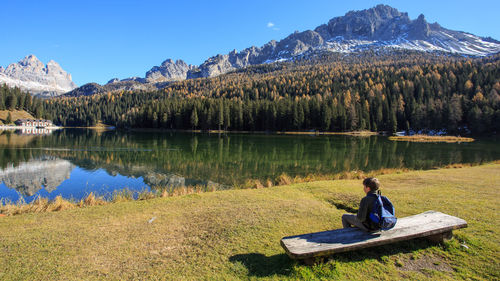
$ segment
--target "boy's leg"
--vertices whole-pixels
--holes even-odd
[[[356,215],[350,214],[344,214],[342,217],[342,223],[344,228],[348,228],[354,226],[361,229],[361,230],[366,231],[368,232],[369,230],[358,220]]]

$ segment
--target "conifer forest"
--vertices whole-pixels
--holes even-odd
[[[57,124],[65,126],[92,126],[100,122],[120,128],[157,128],[179,130],[280,131],[345,131],[366,130],[393,133],[400,131],[444,131],[450,134],[494,134],[500,130],[500,55],[481,58],[468,58],[455,56],[402,51],[385,55],[364,54],[356,56],[324,55],[311,59],[254,66],[212,78],[193,79],[170,83],[163,89],[151,92],[112,92],[89,96],[52,98],[43,100],[31,97],[17,89],[0,88],[0,109],[11,108],[25,109],[40,117],[51,119]]]

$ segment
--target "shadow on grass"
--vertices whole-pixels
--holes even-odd
[[[228,260],[233,263],[239,262],[247,268],[249,276],[264,277],[275,275],[289,275],[292,267],[295,263],[295,261],[291,259],[285,254],[279,254],[268,257],[262,254],[258,253],[251,253],[247,254],[240,254],[232,256]]]
[[[407,254],[412,253],[416,251],[423,250],[430,247],[438,245],[440,243],[432,242],[425,238],[416,238],[411,240],[398,242],[391,244],[384,245],[372,247],[364,249],[356,250],[351,252],[347,252],[335,254],[328,258],[336,261],[348,263],[351,262],[358,262],[363,261],[369,259],[375,259],[382,263],[386,262],[386,258],[393,255],[400,254]]]
[[[383,264],[392,262],[389,257],[398,254],[407,254],[437,245],[437,243],[428,240],[424,238],[417,238],[412,240],[399,242],[392,244],[380,246],[349,252],[334,254],[323,259],[319,259],[318,262],[327,262],[331,260],[342,263],[353,263],[373,259],[377,260]],[[247,268],[248,272],[248,276],[263,277],[268,277],[274,275],[289,276],[292,272],[292,268],[297,262],[290,258],[285,254],[279,254],[268,257],[259,253],[250,253],[248,254],[240,254],[230,257],[229,261],[233,263],[239,262]]]

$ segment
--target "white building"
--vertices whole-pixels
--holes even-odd
[[[19,119],[15,121],[15,124],[18,126],[25,127],[40,128],[51,127],[54,125],[53,124],[51,120],[33,119]]]

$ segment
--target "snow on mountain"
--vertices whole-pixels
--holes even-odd
[[[77,87],[73,82],[70,74],[64,71],[58,63],[52,60],[45,65],[33,55],[29,55],[17,63],[11,64],[4,69],[0,67],[0,84],[4,83],[11,87],[18,87],[34,95],[47,97],[60,95],[72,90]]]
[[[188,70],[186,78],[212,77],[252,65],[285,61],[313,51],[325,51],[345,53],[355,53],[369,49],[388,48],[413,50],[425,52],[433,52],[437,51],[472,56],[484,56],[500,52],[500,42],[489,38],[483,38],[464,32],[445,29],[436,23],[431,24],[426,21],[424,15],[420,15],[417,19],[411,20],[407,13],[400,12],[396,9],[386,5],[379,5],[370,9],[359,11],[352,11],[343,16],[334,18],[313,30],[294,33],[278,42],[273,40],[261,47],[252,46],[239,52],[235,50],[227,54],[220,54],[208,59],[198,67]]]

